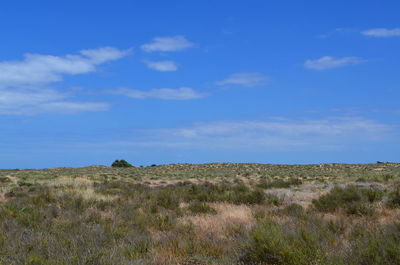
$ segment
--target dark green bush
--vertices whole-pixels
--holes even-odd
[[[387,203],[388,206],[392,208],[399,207],[400,207],[400,186],[397,186],[395,190],[390,193],[389,196]]]
[[[285,230],[278,224],[269,220],[265,220],[255,227],[250,236],[250,240],[243,247],[243,253],[239,260],[245,264],[252,264],[261,263],[279,265],[298,265],[321,264],[327,264],[323,262],[326,258],[323,249],[318,245],[319,235],[307,229],[299,227],[292,231],[285,232]]]
[[[381,201],[384,195],[384,192],[380,190],[368,189],[363,189],[362,191],[363,195],[367,197],[368,201],[371,203]]]
[[[343,207],[346,213],[346,214],[353,215],[366,216],[370,216],[374,215],[375,211],[370,204],[365,203],[361,202],[353,202],[351,203],[345,204]]]
[[[0,183],[7,183],[11,182],[11,179],[7,177],[0,177]]]
[[[227,201],[236,204],[261,204],[265,202],[266,198],[266,196],[264,192],[260,190],[246,190],[248,191],[238,192],[234,192],[231,198]]]
[[[125,160],[121,159],[123,160],[115,160],[112,164],[111,166],[114,167],[133,167],[133,165],[132,165]]]
[[[27,182],[23,180],[19,181],[18,182],[18,186],[23,187],[24,186],[29,187],[34,186],[34,184],[29,182]]]
[[[374,210],[372,202],[378,201],[382,199],[383,194],[381,191],[369,190],[362,189],[357,187],[353,185],[349,185],[344,188],[340,187],[335,187],[328,193],[312,201],[313,205],[318,211],[325,212],[333,212],[339,209],[339,208],[344,209],[347,214],[362,215],[372,215],[374,212]]]

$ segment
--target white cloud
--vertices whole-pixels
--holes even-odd
[[[340,67],[351,65],[359,64],[364,62],[367,61],[362,58],[356,57],[348,57],[336,58],[329,56],[325,56],[318,59],[312,60],[307,60],[304,64],[305,67],[309,69],[316,70],[323,70]]]
[[[40,111],[43,112],[49,112],[72,113],[87,112],[100,111],[104,111],[108,110],[110,106],[109,105],[108,103],[98,102],[88,102],[68,101],[64,101],[60,102],[53,102],[42,104],[40,107]]]
[[[71,113],[93,111],[103,111],[109,109],[109,104],[101,102],[71,101],[67,100],[72,96],[68,94],[59,92],[53,89],[45,89],[15,89],[11,91],[9,90],[0,90],[0,115],[14,114],[23,115],[30,115],[48,112],[55,113]]]
[[[159,71],[163,72],[172,71],[177,71],[178,67],[176,63],[172,61],[144,61],[148,68]]]
[[[249,149],[253,151],[261,150],[274,151],[334,150],[345,149],[347,146],[361,144],[369,144],[374,141],[380,142],[394,137],[394,127],[372,120],[360,117],[337,117],[335,118],[295,120],[291,119],[281,119],[250,121],[220,121],[200,123],[185,127],[168,129],[142,130],[136,131],[135,139],[141,140],[137,142],[124,142],[128,144],[146,146],[160,146],[217,149],[229,149],[242,150]]]
[[[217,85],[221,86],[230,85],[235,85],[247,87],[253,87],[263,85],[268,79],[266,76],[260,73],[252,72],[248,73],[236,73],[231,75],[227,78],[221,81],[217,81]]]
[[[158,37],[154,38],[152,42],[147,44],[142,45],[141,48],[144,51],[148,52],[152,52],[156,51],[165,52],[180,51],[194,46],[194,44],[189,41],[183,36],[174,36],[172,37]]]
[[[81,50],[80,53],[83,55],[88,57],[95,64],[99,64],[104,63],[108,61],[111,61],[119,59],[124,57],[132,53],[132,49],[125,50],[121,50],[111,47],[101,47],[103,48],[85,50]]]
[[[98,111],[108,109],[108,104],[100,102],[82,102],[69,100],[73,95],[48,87],[52,83],[62,81],[64,75],[71,75],[84,74],[96,71],[97,65],[122,58],[130,53],[130,50],[120,50],[110,47],[98,48],[100,49],[83,50],[77,55],[54,56],[50,55],[32,54],[26,54],[24,60],[20,61],[6,61],[0,62],[0,114],[33,114],[45,112],[64,112],[66,113],[84,111]]]
[[[128,54],[129,50],[124,51],[109,47],[90,50],[83,50],[80,55],[53,56],[49,55],[31,54],[26,54],[24,61],[8,61],[0,62],[0,87],[39,84],[45,84],[63,80],[62,79],[63,75],[70,75],[83,74],[95,71],[97,65],[109,61],[116,60]]]
[[[132,98],[139,99],[152,99],[175,100],[185,100],[202,98],[208,96],[204,93],[202,93],[188,87],[184,87],[176,89],[164,88],[148,90],[147,91],[143,90],[139,90],[124,88],[113,91],[114,94],[124,95]]]
[[[373,37],[379,37],[383,38],[388,37],[396,37],[400,36],[400,28],[389,29],[383,28],[375,28],[373,29],[365,30],[361,32],[363,35]]]

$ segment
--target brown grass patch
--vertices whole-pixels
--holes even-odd
[[[198,231],[199,236],[200,234],[206,235],[211,233],[213,236],[220,237],[224,237],[226,233],[226,229],[230,226],[235,225],[244,225],[244,227],[249,228],[255,223],[251,208],[246,205],[235,205],[227,203],[214,203],[210,204],[218,213],[214,215],[205,215],[185,216],[179,220],[183,223],[192,223]]]
[[[60,177],[55,179],[49,180],[40,181],[39,183],[51,187],[59,188],[58,192],[61,193],[74,194],[80,196],[85,200],[99,200],[108,201],[116,199],[119,196],[114,196],[101,194],[97,193],[92,185],[97,182],[87,178],[79,177],[69,177],[63,176],[65,177]]]

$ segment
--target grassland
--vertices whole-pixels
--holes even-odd
[[[352,165],[336,164],[312,165],[216,164],[193,165],[182,164],[132,168],[115,168],[99,166],[34,170],[25,169],[0,170],[0,264],[214,264],[338,264],[400,264],[400,164],[390,163]]]

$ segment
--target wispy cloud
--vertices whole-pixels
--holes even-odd
[[[176,71],[178,70],[178,66],[175,62],[171,61],[144,61],[144,62],[147,66],[149,68],[154,70],[163,72]]]
[[[39,84],[46,84],[63,80],[62,79],[63,75],[70,75],[83,74],[95,71],[97,65],[110,61],[119,59],[130,53],[130,50],[120,50],[110,47],[90,50],[82,50],[79,55],[72,55],[58,56],[35,54],[25,54],[25,59],[21,61],[8,61],[0,62],[0,87]]]
[[[139,90],[126,88],[122,88],[114,91],[111,93],[127,96],[131,98],[140,99],[151,99],[174,100],[186,100],[204,98],[208,94],[199,92],[191,88],[187,87],[182,87],[177,89],[163,88],[147,90]]]
[[[109,109],[109,104],[102,102],[72,101],[69,100],[74,95],[60,92],[54,89],[48,89],[41,88],[39,89],[14,89],[13,91],[0,89],[0,115],[8,115],[12,114],[17,115],[32,115],[42,113],[76,113],[80,112],[103,111]]]
[[[251,72],[247,73],[246,72],[242,73],[236,73],[231,75],[227,78],[223,80],[216,82],[216,84],[220,86],[233,85],[248,87],[254,87],[259,86],[265,84],[265,83],[268,79],[266,76],[260,73],[255,72]]]
[[[351,28],[337,28],[333,30],[324,34],[321,34],[316,37],[321,38],[328,38],[338,34],[348,34],[356,32],[358,32],[358,30]]]
[[[108,104],[100,102],[89,102],[69,101],[74,96],[70,93],[62,92],[49,86],[51,83],[62,81],[64,75],[71,75],[84,74],[96,71],[97,65],[122,58],[130,53],[130,50],[120,50],[110,47],[103,47],[103,48],[88,50],[83,50],[77,55],[54,56],[50,55],[32,54],[26,54],[24,60],[20,61],[6,61],[0,62],[0,114],[33,114],[45,112],[67,112],[65,113],[88,111],[96,111],[108,109]]]
[[[180,51],[194,46],[194,44],[189,41],[183,36],[175,36],[171,37],[155,37],[151,43],[143,44],[141,47],[142,50],[146,52],[156,52],[154,51],[167,52]]]
[[[351,146],[376,142],[383,142],[397,138],[399,133],[395,126],[360,117],[333,117],[318,119],[291,119],[287,118],[264,120],[230,121],[219,121],[199,123],[183,127],[177,128],[143,129],[132,131],[135,141],[124,140],[119,143],[125,145],[155,147],[183,148],[213,150],[238,150],[255,152],[260,151],[320,151],[345,150]]]
[[[40,107],[40,111],[45,112],[74,113],[87,112],[100,111],[104,111],[108,110],[110,106],[108,103],[100,102],[79,102],[69,101],[66,101],[62,102],[53,102],[42,104]]]
[[[372,28],[374,29],[370,29],[362,31],[361,33],[366,36],[373,37],[383,38],[394,37],[399,37],[400,35],[400,28],[389,29],[385,28]]]
[[[366,62],[366,60],[362,58],[358,57],[347,57],[337,58],[329,56],[325,56],[318,59],[312,60],[310,59],[305,62],[304,65],[306,68],[314,70],[324,70],[341,67],[350,65],[354,65]]]
[[[117,49],[112,47],[101,47],[103,48],[93,49],[81,50],[80,53],[85,56],[89,58],[92,63],[97,64],[101,64],[110,61],[116,60],[126,56],[130,54],[132,54],[132,49],[122,50]]]

